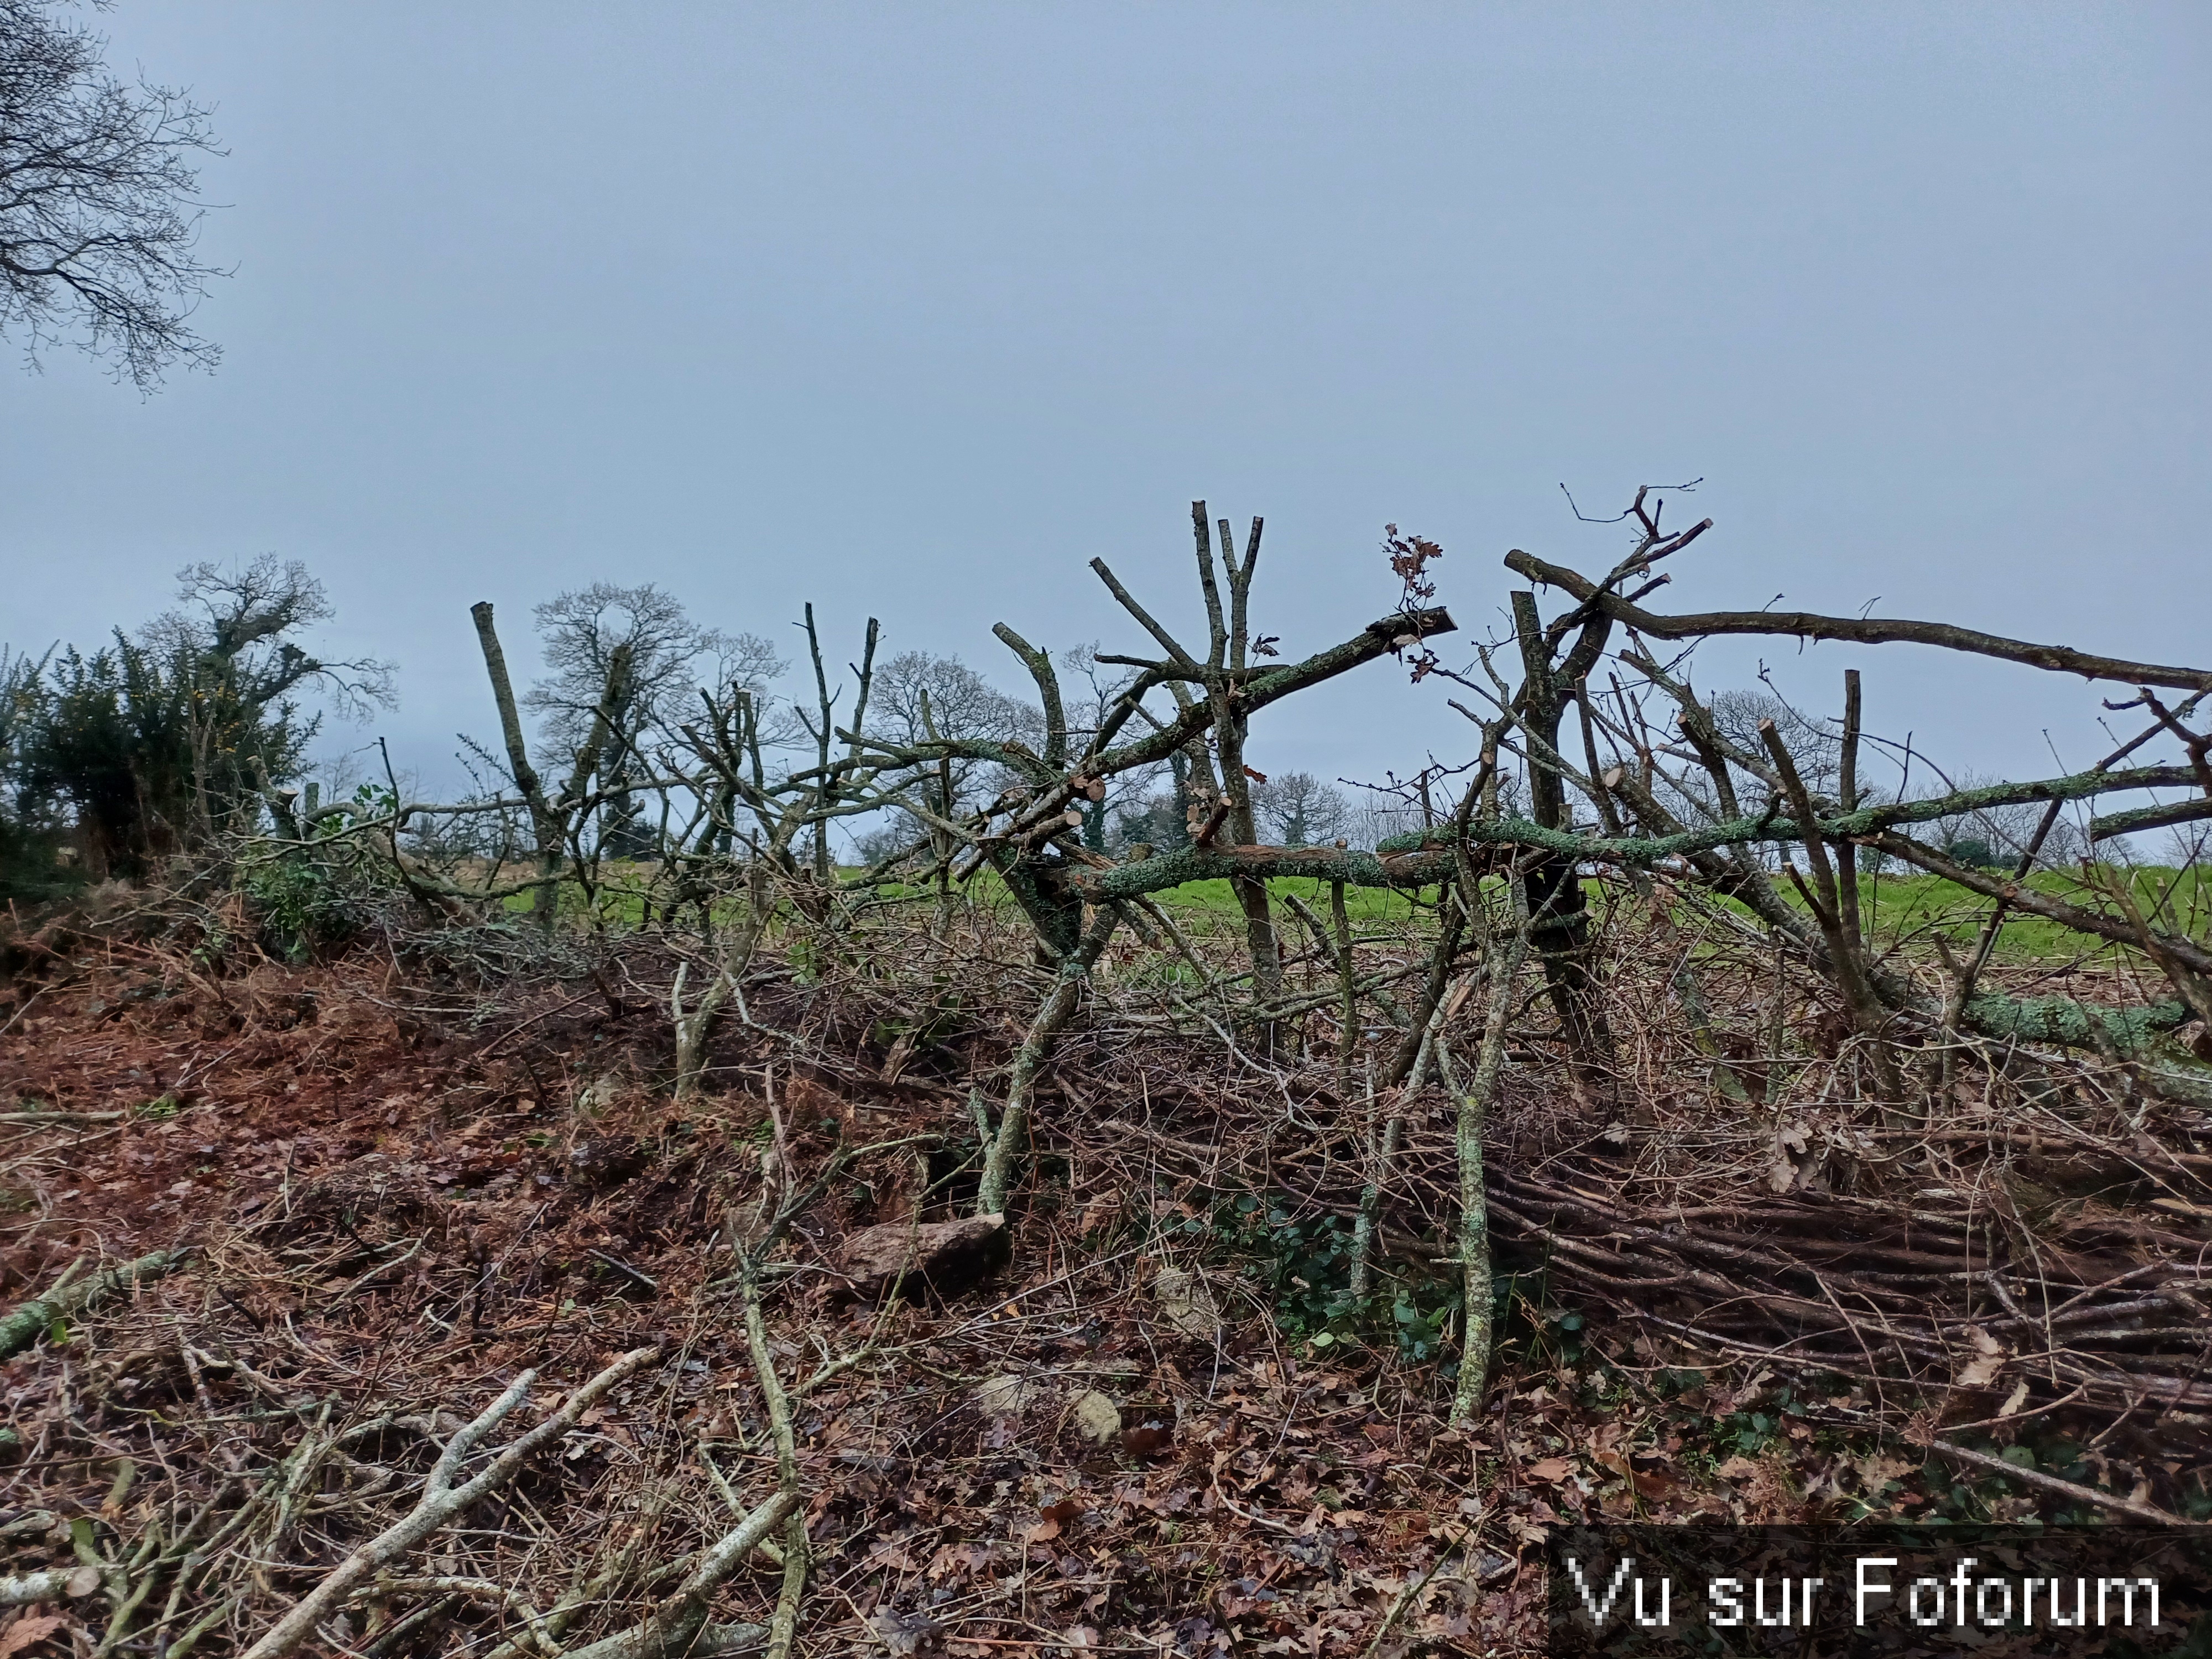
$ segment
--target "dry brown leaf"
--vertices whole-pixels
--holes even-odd
[[[21,1617],[0,1636],[0,1659],[21,1653],[61,1629],[66,1621],[63,1614]]]
[[[1856,1462],[1855,1465],[1863,1489],[1869,1494],[1879,1495],[1890,1482],[1902,1480],[1916,1471],[1919,1466],[1901,1459],[1875,1453]]]
[[[1159,1423],[1150,1423],[1124,1430],[1121,1437],[1125,1450],[1135,1456],[1152,1456],[1172,1444],[1172,1431]]]
[[[1985,1388],[1994,1380],[2009,1356],[2008,1351],[1980,1326],[1967,1326],[1965,1334],[1976,1352],[1976,1356],[1961,1369],[1955,1380],[1957,1386],[1968,1389]]]
[[[1103,1231],[1118,1218],[1125,1206],[1124,1195],[1118,1192],[1106,1192],[1095,1196],[1085,1206],[1079,1223],[1079,1232],[1085,1236]]]
[[[1539,1483],[1556,1485],[1566,1480],[1571,1472],[1571,1465],[1568,1460],[1555,1456],[1543,1459],[1528,1467],[1523,1472],[1527,1479]]]

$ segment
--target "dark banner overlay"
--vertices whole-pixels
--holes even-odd
[[[2212,1528],[2059,1530],[2010,1526],[1861,1526],[1808,1528],[1627,1526],[1560,1528],[1548,1540],[1550,1651],[1553,1656],[1863,1655],[1893,1659],[1938,1655],[2007,1655],[2212,1656]]]

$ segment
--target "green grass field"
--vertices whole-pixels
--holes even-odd
[[[1930,876],[1883,875],[1878,881],[1863,877],[1863,908],[1874,936],[1901,941],[1939,933],[1954,942],[1976,937],[1991,902],[1949,881]],[[2129,894],[2145,917],[2171,930],[2200,936],[2212,915],[2212,884],[2201,866],[2184,871],[2146,866],[2130,872]],[[2095,942],[2048,919],[2013,911],[2000,942],[2001,953],[2023,958],[2061,958],[2080,954]],[[2083,908],[2111,908],[2111,899],[2072,874],[2039,871],[2027,883],[2033,890]]]
[[[1929,945],[1939,935],[1953,945],[1971,942],[1978,934],[1991,901],[1948,880],[1927,875],[1862,875],[1862,906],[1869,935],[1891,946]],[[2201,937],[2212,917],[2212,874],[2201,866],[2184,870],[2141,866],[2130,875],[2132,900],[2146,916],[2176,932]],[[2014,962],[2069,960],[2096,952],[2096,941],[2045,918],[2013,911],[2002,934],[1997,954]],[[1153,896],[1189,931],[1239,927],[1241,917],[1228,880],[1190,882]],[[1355,927],[1402,927],[1436,901],[1433,887],[1416,894],[1352,887],[1346,891],[1346,910]],[[603,923],[617,927],[636,926],[643,919],[643,896],[611,872],[598,901]],[[2110,901],[2074,874],[2044,872],[2031,877],[2032,888],[2079,905],[2107,908]],[[1313,878],[1289,878],[1270,884],[1278,898],[1292,895],[1326,920],[1329,902],[1328,884]],[[987,870],[968,883],[967,899],[994,908],[1012,904],[995,875]],[[927,902],[932,890],[890,886],[878,890],[884,899]],[[584,906],[580,888],[563,883],[563,911],[580,915]],[[504,902],[511,913],[528,910],[530,896],[522,893]],[[1585,884],[1593,906],[1605,902],[1600,883]],[[1786,900],[1802,908],[1792,887],[1778,884]],[[840,872],[848,878],[862,872],[855,869]]]
[[[1946,879],[1922,874],[1862,875],[1861,907],[1869,934],[1885,944],[1910,947],[1917,942],[1929,947],[1938,933],[1952,945],[1970,944],[1978,934],[1992,901]],[[2130,895],[2144,915],[2174,931],[2201,937],[2212,917],[2212,874],[2200,866],[2183,871],[2146,866],[2132,872]],[[2018,962],[2070,960],[2108,947],[2046,918],[2010,911],[1996,951],[2002,958]],[[1218,917],[1226,924],[1239,915],[1227,881],[1196,882],[1154,896],[1172,915]],[[1354,889],[1346,893],[1347,909],[1355,924],[1406,923],[1414,908],[1407,895],[1386,890]],[[2100,896],[2076,876],[2039,872],[2028,884],[2035,890],[2085,908],[2100,905]],[[1279,881],[1270,884],[1275,892],[1293,891],[1319,915],[1327,915],[1327,884],[1317,881]],[[1600,883],[1585,883],[1593,906],[1603,902]],[[1786,881],[1780,889],[1793,906],[1803,906]],[[1435,902],[1432,888],[1419,895],[1424,908]]]

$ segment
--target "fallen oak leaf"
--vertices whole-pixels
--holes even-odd
[[[1173,1438],[1172,1431],[1156,1421],[1123,1430],[1121,1437],[1125,1451],[1134,1456],[1152,1456],[1170,1445]]]
[[[1972,1389],[1986,1388],[1993,1382],[2003,1365],[2002,1358],[1979,1357],[1972,1361],[1960,1371],[1955,1380],[1956,1387]]]
[[[1922,1466],[1906,1460],[1888,1455],[1877,1451],[1856,1461],[1854,1465],[1863,1488],[1869,1494],[1879,1496],[1892,1484],[1899,1483]]]
[[[1965,1334],[1977,1353],[1959,1371],[1954,1380],[1954,1386],[1967,1389],[1985,1388],[1993,1382],[2009,1356],[2009,1351],[1980,1326],[1967,1326]]]
[[[59,1614],[21,1617],[0,1634],[0,1659],[7,1659],[30,1648],[61,1629],[66,1622],[65,1616]]]

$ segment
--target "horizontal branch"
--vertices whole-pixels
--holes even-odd
[[[1739,844],[1802,842],[1807,832],[1792,818],[1764,813],[1661,836],[1607,838],[1551,829],[1515,817],[1471,821],[1462,832],[1446,824],[1382,841],[1374,853],[1327,848],[1223,847],[1188,848],[1109,870],[1071,872],[1068,882],[1089,902],[1133,897],[1197,880],[1231,878],[1310,877],[1370,888],[1425,885],[1452,872],[1451,837],[1461,832],[1471,845],[1534,848],[1585,863],[1642,867]],[[2155,767],[1979,787],[1923,800],[1886,804],[1817,819],[1814,831],[1828,841],[1870,840],[1897,826],[1924,823],[2008,805],[2077,799],[2131,789],[2185,786],[2191,781],[2186,768]],[[1991,877],[1972,882],[1953,878],[1994,896],[2016,884]]]
[[[186,1250],[157,1250],[137,1260],[70,1283],[66,1281],[15,1310],[0,1321],[0,1359],[25,1349],[56,1322],[94,1304],[124,1286],[158,1278],[175,1266],[187,1254]]]
[[[2212,690],[2212,670],[2145,663],[2085,653],[2068,647],[2022,641],[1949,624],[1900,619],[1838,617],[1795,611],[1727,611],[1668,616],[1645,611],[1618,595],[1600,592],[1597,585],[1578,573],[1516,550],[1505,556],[1506,567],[1528,580],[1559,588],[1644,635],[1674,641],[1723,635],[1782,635],[1872,644],[1901,642],[1917,643],[2011,661],[2041,669],[2125,683],[2193,690]]]
[[[2062,997],[2014,998],[1985,994],[1969,1000],[1961,1014],[1962,1023],[1976,1034],[1996,1041],[2031,1042],[2110,1052],[2123,1059],[2138,1058],[2152,1046],[2154,1037],[2174,1031],[2189,1022],[2192,1012],[2177,999],[2136,1008],[2114,1008]]]
[[[1254,879],[1294,878],[1345,883],[1365,888],[1419,888],[1455,871],[1455,860],[1449,851],[1431,848],[1379,854],[1357,849],[1210,845],[1188,847],[1106,869],[1069,868],[1063,878],[1070,890],[1091,904],[1133,899],[1196,881],[1239,877]]]
[[[102,1571],[118,1572],[120,1569],[88,1568],[82,1565],[43,1570],[16,1576],[0,1576],[0,1608],[58,1601],[97,1587]],[[89,1575],[89,1589],[81,1575]]]
[[[301,822],[316,826],[337,817],[351,817],[356,827],[380,827],[392,823],[404,827],[409,818],[417,816],[458,816],[525,810],[531,805],[526,799],[504,797],[478,801],[447,804],[417,801],[374,812],[356,800],[342,800],[301,815]]]
[[[1193,846],[1104,869],[1070,869],[1063,878],[1070,890],[1091,904],[1129,900],[1205,879],[1303,878],[1372,888],[1417,889],[1456,873],[1450,826],[1438,826],[1424,836],[1392,838],[1373,853],[1346,848]],[[1907,803],[1819,820],[1815,828],[1825,840],[1857,840],[1975,892],[2087,934],[2138,948],[2154,946],[2197,973],[2212,973],[2212,953],[2191,939],[2162,930],[2140,931],[2131,921],[2082,908],[2008,878],[1966,866],[1930,848],[1881,827],[1883,823],[1952,816],[1956,796],[1936,801]],[[1803,840],[1799,826],[1789,819],[1748,818],[1662,837],[1605,839],[1549,830],[1524,820],[1506,818],[1468,823],[1464,839],[1475,847],[1539,848],[1583,863],[1640,867],[1735,844]],[[2035,1034],[2033,1012],[1996,1020],[1996,1034],[2058,1042],[2070,1038]],[[2107,781],[2122,775],[2084,775],[2042,785],[2003,787],[2016,790],[2076,785],[2091,777]],[[2140,1045],[2138,1038],[2117,1042],[2123,1049]]]
[[[2135,832],[2212,818],[2212,798],[2203,798],[2138,809],[2091,819],[2089,839],[2094,842]]]
[[[1827,841],[1866,839],[1900,825],[1923,823],[2012,805],[2081,799],[2133,789],[2187,787],[2192,779],[2188,769],[2171,766],[2087,772],[2052,779],[1992,784],[1914,801],[1887,803],[1815,819],[1814,832]],[[1544,829],[1518,819],[1470,823],[1466,832],[1470,842],[1531,845],[1589,861],[1623,864],[1648,864],[1702,851],[1755,842],[1795,842],[1805,840],[1805,830],[1790,817],[1761,814],[1657,837],[1607,839]],[[1411,851],[1443,842],[1449,829],[1441,825],[1418,834],[1392,837],[1379,844],[1380,852]]]

